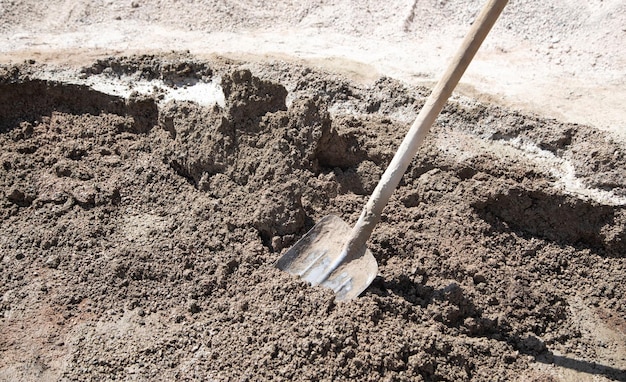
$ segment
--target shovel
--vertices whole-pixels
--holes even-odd
[[[277,261],[276,265],[279,269],[300,277],[314,286],[319,285],[333,290],[337,301],[356,299],[371,283],[378,273],[378,263],[365,244],[379,221],[384,208],[438,115],[486,36],[509,0],[490,0],[485,6],[471,28],[454,58],[427,100],[365,206],[355,226],[352,228],[339,217],[332,215],[324,217]]]

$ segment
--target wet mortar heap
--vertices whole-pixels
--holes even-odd
[[[353,224],[429,91],[384,77],[371,84],[359,84],[337,75],[283,62],[250,63],[225,60],[203,61],[177,55],[116,57],[98,61],[67,80],[68,71],[46,68],[34,62],[0,69],[0,379],[139,380],[297,380],[436,381],[549,380],[548,364],[615,380],[625,380],[626,290],[626,154],[624,144],[590,127],[562,123],[457,97],[449,101],[391,200],[368,245],[380,264],[379,276],[357,301],[336,304],[330,291],[312,287],[273,267],[280,255],[322,217],[332,212]]]

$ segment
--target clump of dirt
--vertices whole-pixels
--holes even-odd
[[[576,373],[624,379],[626,237],[624,149],[599,132],[457,98],[448,105],[399,186],[369,244],[380,265],[380,275],[357,301],[336,304],[330,291],[309,286],[272,266],[282,253],[323,216],[333,212],[353,223],[407,129],[406,123],[428,92],[385,78],[368,87],[306,68],[277,62],[255,73],[239,62],[162,63],[158,57],[112,57],[83,70],[83,76],[140,76],[175,67],[177,81],[221,77],[226,106],[205,107],[188,101],[173,100],[163,105],[149,96],[122,98],[98,92],[86,86],[36,79],[23,67],[3,68],[0,84],[0,205],[1,377],[9,379],[346,380],[551,380],[547,366],[556,365]],[[562,179],[574,175],[575,187]]]
[[[159,79],[170,85],[179,85],[193,83],[197,81],[212,77],[213,73],[210,67],[205,62],[189,59],[189,55],[180,53],[173,52],[168,57],[152,55],[146,55],[138,56],[131,60],[121,57],[112,56],[105,59],[98,60],[92,65],[82,69],[82,73],[87,76],[91,75],[106,74],[110,76],[131,76],[136,79],[149,80]]]

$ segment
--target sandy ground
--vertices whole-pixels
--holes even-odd
[[[274,268],[274,261],[322,216],[332,212],[353,223],[407,127],[436,79],[482,4],[476,1],[375,2],[327,1],[294,3],[171,1],[46,2],[0,0],[0,162],[1,266],[0,380],[476,380],[593,381],[626,380],[625,246],[626,240],[625,66],[626,6],[623,1],[561,2],[512,1],[480,51],[398,189],[369,245],[381,269],[372,286],[353,304],[335,304],[329,291],[311,288]]]

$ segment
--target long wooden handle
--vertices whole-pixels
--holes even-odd
[[[509,0],[490,0],[485,6],[467,34],[460,48],[452,60],[448,68],[433,90],[407,134],[364,208],[358,221],[352,231],[349,239],[344,248],[344,255],[349,259],[351,254],[356,254],[363,249],[375,226],[379,221],[383,210],[428,132],[437,117],[485,38]]]

